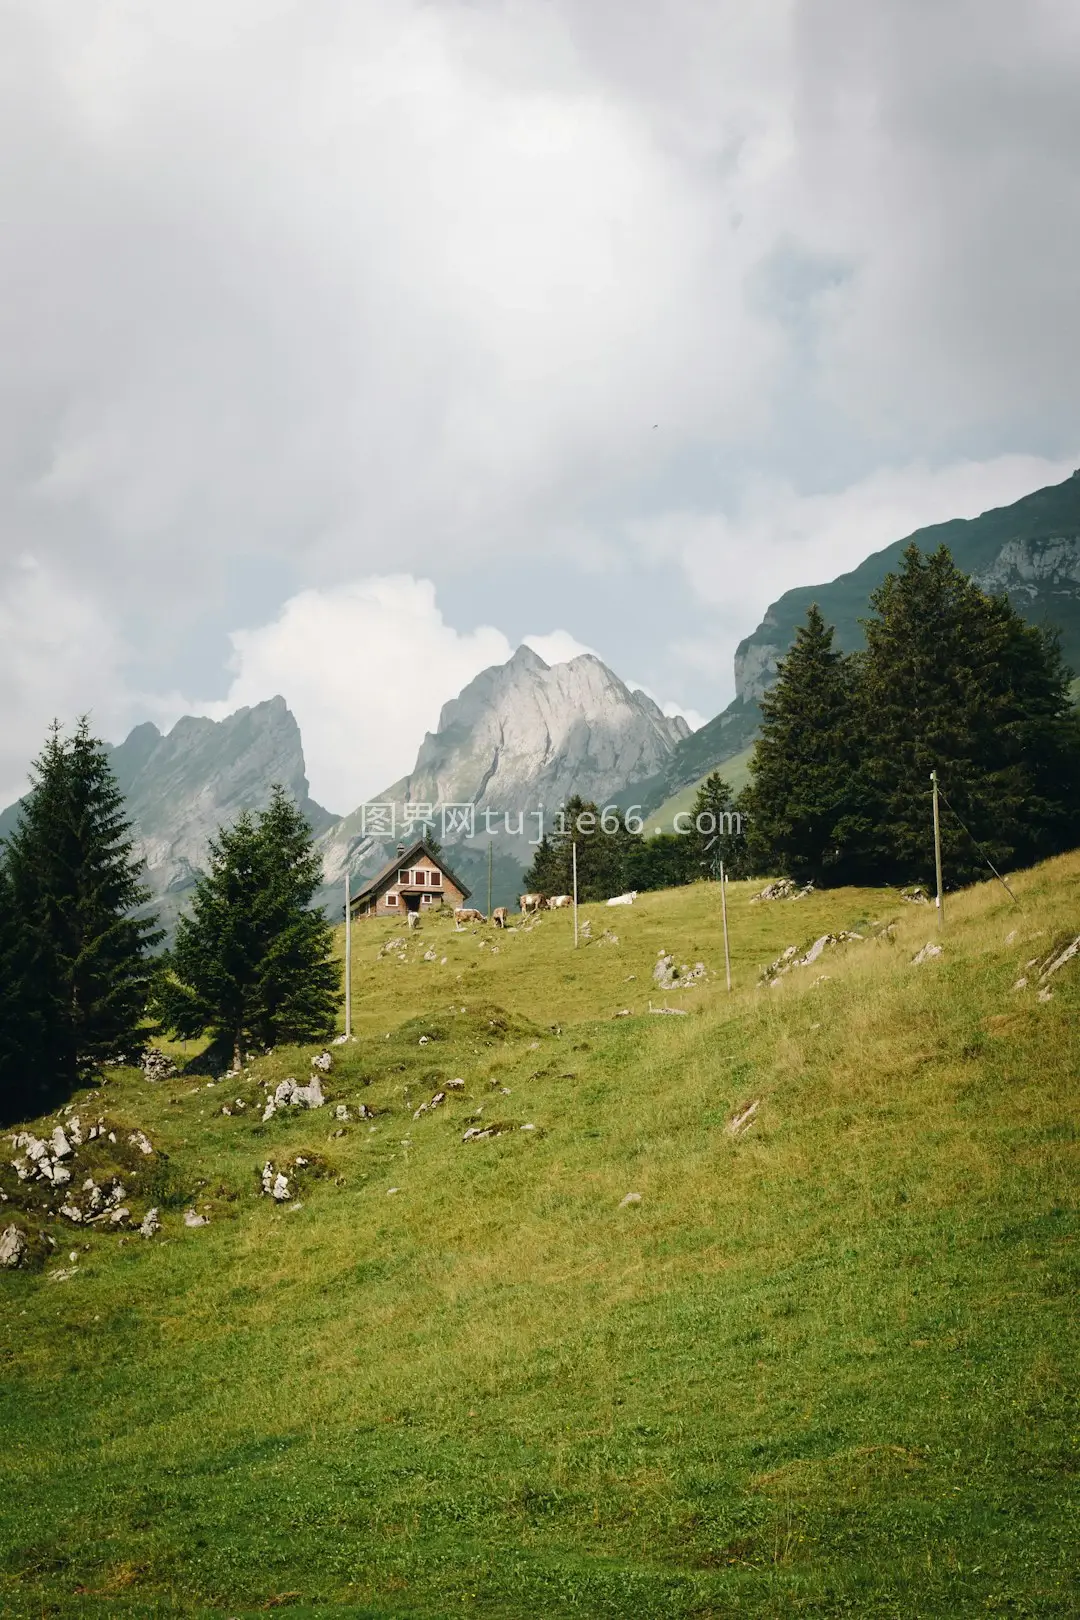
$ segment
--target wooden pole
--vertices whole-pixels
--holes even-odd
[[[574,934],[574,948],[578,949],[578,888],[577,865],[577,852],[576,839],[572,843],[573,898]]]
[[[731,992],[732,984],[726,900],[726,877],[722,860],[720,866],[720,875],[725,961],[727,991]]]
[[[493,862],[492,849],[492,840],[489,839],[488,849],[487,894],[487,915],[490,920],[492,910],[492,866]]]
[[[352,951],[351,930],[350,875],[348,870],[345,875],[345,997],[344,1032],[347,1037],[351,1036],[351,959]]]
[[[938,778],[936,770],[931,772],[933,803],[933,819],[936,877],[936,903],[938,927],[943,930],[944,920],[942,867],[938,787]]]

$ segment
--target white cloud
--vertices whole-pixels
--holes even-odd
[[[596,649],[583,643],[568,632],[561,630],[556,630],[544,635],[527,635],[524,639],[524,643],[549,665],[565,662],[583,654],[591,654],[597,657]]]
[[[231,633],[233,679],[226,698],[209,704],[174,699],[172,720],[182,711],[220,719],[242,705],[253,705],[278,693],[284,695],[300,726],[313,798],[343,815],[411,770],[423,734],[436,728],[442,706],[485,668],[508,661],[515,648],[501,630],[485,625],[464,633],[447,624],[438,606],[433,582],[406,575],[369,576],[332,589],[304,591],[287,601],[272,623]],[[558,627],[547,634],[525,636],[524,641],[551,665],[592,650]]]
[[[232,632],[234,680],[224,701],[187,707],[216,719],[281,692],[300,724],[313,798],[342,815],[410,770],[423,733],[436,728],[441,706],[485,667],[505,662],[514,651],[502,632],[487,625],[462,634],[444,622],[431,581],[403,575],[370,577],[330,590],[307,590],[287,601],[276,619],[262,627]]]
[[[1076,460],[1051,461],[1033,456],[1011,455],[984,462],[965,461],[934,469],[921,464],[882,469],[842,490],[805,496],[788,487],[762,486],[750,491],[736,516],[677,512],[629,526],[634,541],[650,559],[667,558],[679,564],[696,595],[713,606],[717,620],[717,639],[707,643],[691,637],[674,644],[674,657],[689,670],[712,674],[729,669],[735,645],[758,624],[768,605],[791,587],[826,582],[860,564],[866,557],[923,526],[954,518],[972,517],[1067,476]]]
[[[6,806],[27,791],[27,765],[39,752],[53,718],[66,725],[85,712],[95,732],[111,737],[131,723],[134,706],[125,690],[122,668],[125,650],[107,616],[92,599],[70,589],[68,581],[26,554],[15,559],[0,583],[0,712],[5,717],[0,739],[0,806]]]

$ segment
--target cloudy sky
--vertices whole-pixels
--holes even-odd
[[[830,577],[921,523],[980,511],[1065,476],[1080,459],[1080,5],[1067,0],[409,0],[0,0],[0,802],[17,794],[48,719],[89,709],[104,735],[284,693],[301,719],[314,795],[341,812],[406,769],[445,697],[527,637],[549,658],[587,646],[667,705],[707,718],[730,698],[733,647],[784,588]]]

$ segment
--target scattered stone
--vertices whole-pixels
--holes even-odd
[[[389,1188],[387,1192],[387,1196],[398,1194],[402,1190],[397,1186]]]
[[[526,1123],[521,1125],[520,1130],[526,1132],[534,1132],[537,1128],[534,1123]]]
[[[921,905],[929,905],[929,897],[925,888],[921,885],[912,885],[900,890],[900,898],[907,903]]]
[[[629,1192],[621,1199],[619,1208],[642,1203],[642,1195],[637,1192]]]
[[[142,1054],[141,1065],[145,1080],[155,1082],[171,1078],[177,1074],[176,1063],[158,1048],[147,1047]]]
[[[185,1227],[192,1228],[204,1227],[210,1223],[206,1216],[200,1215],[193,1209],[189,1209],[184,1215],[183,1219]]]
[[[419,1039],[418,1044],[422,1046],[430,1043],[430,1037],[426,1035],[422,1035]]]
[[[331,1045],[336,1046],[346,1044],[349,1038],[347,1034],[343,1033],[331,1040]]]
[[[439,1090],[426,1102],[420,1104],[413,1114],[413,1118],[417,1119],[439,1107],[445,1102],[447,1094],[445,1090]]]
[[[686,965],[676,966],[674,958],[669,954],[661,950],[653,970],[652,978],[659,988],[666,991],[688,987],[706,977],[706,970],[703,962],[698,962],[692,969]]]
[[[1037,991],[1036,1000],[1041,1003],[1045,1003],[1052,999],[1053,991],[1047,985]]]
[[[130,1217],[130,1210],[125,1206],[111,1210],[109,1217],[110,1223],[114,1225],[121,1225],[128,1221]]]
[[[328,1073],[331,1067],[332,1061],[331,1053],[325,1050],[311,1059],[312,1066],[322,1073]]]
[[[437,954],[434,947],[430,947],[423,955],[422,960],[430,962],[436,960]]]
[[[826,949],[845,943],[863,941],[864,935],[854,931],[841,931],[836,934],[825,934],[816,939],[803,955],[799,955],[797,946],[791,945],[773,962],[763,969],[760,976],[761,982],[775,987],[783,976],[793,968],[814,964]]]
[[[139,1232],[141,1236],[148,1239],[154,1236],[161,1228],[158,1208],[154,1207],[147,1211],[139,1227]]]
[[[344,1104],[338,1104],[335,1108],[335,1118],[341,1121],[346,1122],[350,1120],[350,1115],[348,1107]]]
[[[150,1155],[154,1152],[151,1142],[142,1130],[136,1130],[129,1135],[128,1142],[137,1147],[142,1154],[146,1155]]]
[[[912,959],[911,965],[918,965],[943,955],[943,947],[935,942],[928,942]]]
[[[76,1224],[80,1224],[84,1218],[82,1212],[75,1204],[65,1203],[60,1206],[59,1213],[66,1218]]]
[[[744,1133],[754,1122],[760,1105],[759,1100],[754,1100],[734,1115],[725,1128],[726,1133],[734,1137]]]
[[[28,1254],[28,1243],[25,1235],[16,1225],[11,1224],[0,1233],[0,1266],[12,1269],[23,1266]]]
[[[781,878],[768,885],[756,895],[752,897],[750,903],[755,903],[779,900],[800,899],[813,892],[814,886],[812,882],[801,888],[790,878]]]
[[[631,1016],[630,1009],[622,1009],[616,1012],[615,1017],[619,1018]]]
[[[650,1014],[661,1015],[688,1016],[687,1009],[681,1008],[663,1007],[655,1008],[650,1004],[648,1010]]]
[[[1076,936],[1068,946],[1042,968],[1039,977],[1044,980],[1057,972],[1080,953],[1080,935]]]
[[[1017,931],[1014,927],[1006,937],[1004,943],[1007,946],[1011,945],[1017,939]]]
[[[61,1159],[71,1156],[73,1149],[64,1131],[63,1127],[58,1125],[53,1131],[51,1141],[51,1149],[55,1159]]]
[[[47,1274],[47,1277],[50,1282],[58,1283],[68,1281],[77,1274],[77,1266],[71,1266],[66,1268],[57,1268]]]
[[[1025,989],[1028,985],[1029,981],[1027,975],[1022,975],[1014,984],[1011,989],[1015,992]]]

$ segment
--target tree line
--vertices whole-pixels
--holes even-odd
[[[688,831],[647,837],[624,817],[602,830],[596,804],[571,799],[559,832],[541,841],[525,885],[547,894],[571,892],[573,845],[577,846],[579,898],[595,901],[625,890],[677,886],[725,870],[732,878],[785,875],[820,885],[930,883],[934,875],[930,772],[937,770],[945,795],[941,842],[948,883],[958,886],[998,869],[1030,864],[1080,843],[1080,722],[1054,632],[1027,623],[1004,596],[988,595],[957,567],[946,547],[925,555],[913,544],[871,597],[863,650],[842,654],[816,605],[811,607],[761,704],[761,723],[749,766],[750,782],[737,796],[715,771],[697,791]]]
[[[62,1100],[109,1062],[137,1061],[149,1037],[163,1033],[186,1039],[209,1036],[223,1062],[281,1042],[321,1040],[332,1034],[340,995],[340,970],[332,955],[332,926],[311,904],[322,875],[307,821],[278,786],[262,814],[244,814],[211,844],[207,869],[195,886],[189,915],[181,916],[172,950],[159,952],[164,935],[150,913],[121,793],[109,765],[107,749],[83,720],[66,738],[55,723],[35,764],[16,830],[0,849],[0,1120],[28,1118]]]

